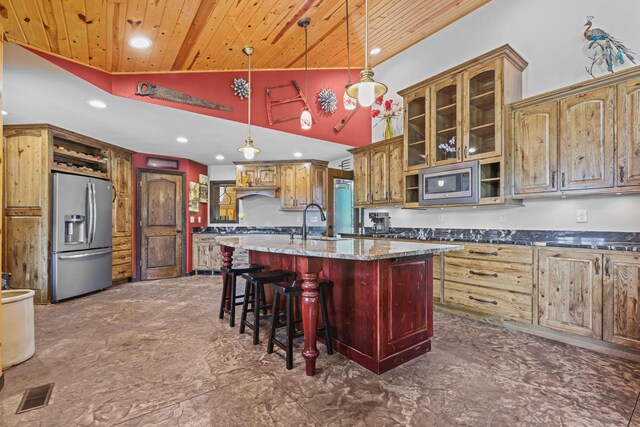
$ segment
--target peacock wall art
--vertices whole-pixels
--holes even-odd
[[[592,28],[594,16],[588,16],[587,21],[585,25],[584,36],[588,43],[587,48],[593,55],[588,57],[591,61],[590,66],[584,68],[590,76],[595,78],[594,71],[594,67],[599,64],[606,63],[607,70],[613,73],[616,62],[621,65],[625,63],[625,56],[631,63],[635,64],[634,52],[627,48],[622,41],[616,39],[609,33],[599,28]]]

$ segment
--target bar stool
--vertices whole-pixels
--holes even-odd
[[[293,339],[305,335],[301,332],[296,332],[295,325],[302,323],[302,319],[294,319],[294,297],[301,297],[303,290],[301,286],[303,281],[299,280],[292,282],[270,283],[269,285],[275,292],[272,310],[271,324],[267,349],[268,354],[273,353],[273,346],[275,344],[286,352],[286,366],[289,370],[293,368]],[[333,283],[327,280],[323,280],[318,285],[319,302],[322,316],[323,326],[317,329],[317,332],[324,335],[326,348],[329,355],[333,354],[333,350],[332,339],[329,324],[325,292]],[[279,299],[282,295],[285,299],[285,323],[280,323]],[[284,327],[286,328],[286,344],[275,338],[276,330]]]
[[[221,301],[219,315],[219,319],[223,319],[225,312],[229,314],[229,323],[232,328],[235,324],[235,307],[241,305],[243,302],[237,302],[238,299],[245,297],[242,295],[236,295],[236,283],[238,275],[242,275],[246,273],[257,272],[264,270],[265,266],[257,264],[250,264],[248,265],[241,265],[229,267],[222,267],[221,271],[224,277]],[[229,305],[229,308],[224,307],[228,301]],[[230,287],[230,296],[227,296]]]
[[[265,284],[290,280],[294,276],[293,272],[285,270],[270,270],[272,271],[245,273],[242,276],[246,281],[244,296],[239,334],[245,333],[245,326],[253,331],[253,345],[259,344],[259,334],[260,320],[268,318],[272,316],[266,311],[272,307],[266,303],[264,288]],[[247,314],[250,310],[254,312],[254,316],[253,323],[247,321]],[[251,308],[248,307],[251,303]],[[262,310],[262,315],[259,314]]]

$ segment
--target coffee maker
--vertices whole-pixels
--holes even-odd
[[[390,223],[390,217],[388,212],[370,212],[369,217],[373,224],[373,234],[384,234],[389,233]]]

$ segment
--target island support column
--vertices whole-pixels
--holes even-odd
[[[318,273],[322,270],[323,260],[319,258],[305,257],[296,257],[297,272],[306,272],[302,274],[303,281],[302,288],[303,290],[301,307],[304,338],[304,347],[302,351],[302,355],[305,360],[305,368],[307,376],[315,376],[316,360],[319,354],[317,347],[317,318],[319,306],[318,299]]]
[[[227,246],[220,245],[220,249],[222,256],[222,267],[227,268],[231,268],[233,264],[233,255],[235,248]],[[227,292],[226,297],[231,298],[231,286],[227,286]],[[225,309],[230,309],[230,299],[225,303]],[[226,273],[222,272],[222,278],[224,284],[226,280]]]

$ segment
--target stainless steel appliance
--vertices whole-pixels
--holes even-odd
[[[479,177],[479,165],[478,161],[472,161],[437,167],[428,168],[420,171],[419,181],[420,205],[455,204],[469,204],[478,203],[480,194]]]
[[[53,186],[52,209],[52,298],[53,302],[98,290],[111,286],[112,244],[112,186],[109,181],[93,178],[57,173],[52,173]]]
[[[373,233],[380,234],[384,234],[389,232],[390,224],[390,217],[388,212],[370,212],[369,217],[373,224]]]

